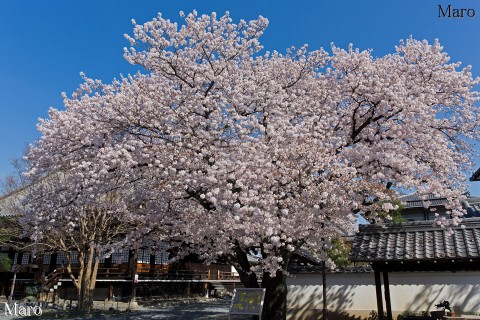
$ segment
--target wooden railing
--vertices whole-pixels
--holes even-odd
[[[215,270],[180,270],[160,268],[152,269],[143,266],[140,270],[137,266],[137,273],[140,277],[140,279],[175,280],[222,280],[226,281],[231,280],[240,280],[238,273]],[[124,267],[119,267],[115,266],[113,267],[99,267],[97,273],[97,279],[126,279],[131,278],[131,271]],[[78,273],[78,270],[73,270],[74,274]]]
[[[100,267],[102,268],[98,268],[97,277],[97,279],[108,278],[121,278],[130,277],[131,275],[128,270],[129,269],[117,267]]]
[[[238,280],[240,279],[238,273],[230,272],[218,271],[218,280]]]
[[[127,269],[129,268],[113,267],[99,267],[97,271],[97,279],[110,278],[122,278],[131,277],[131,272]],[[74,275],[78,275],[79,271],[75,268],[71,268]],[[67,274],[66,270],[64,270],[63,275],[64,277],[68,277]]]
[[[165,280],[206,280],[210,279],[210,272],[206,271],[184,270],[171,270],[163,271],[158,272],[148,273],[143,273],[142,278],[154,279]]]

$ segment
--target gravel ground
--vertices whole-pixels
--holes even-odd
[[[72,320],[89,319],[116,319],[120,320],[149,319],[176,319],[195,320],[218,319],[229,319],[228,312],[230,304],[230,300],[226,299],[197,299],[195,300],[182,300],[170,301],[148,302],[139,302],[135,309],[130,312],[126,311],[128,304],[124,303],[119,303],[117,312],[117,303],[110,302],[105,305],[103,302],[95,303],[95,311],[90,314],[79,314],[74,311],[67,311],[51,309],[43,309],[43,315],[39,317],[38,316],[26,317],[14,317],[5,315],[5,305],[4,301],[0,301],[0,320],[13,319],[68,319]],[[251,317],[235,316],[231,320],[236,320],[251,319]]]

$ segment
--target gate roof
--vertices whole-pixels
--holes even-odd
[[[433,226],[433,221],[427,221],[382,225],[368,225],[360,226],[360,230],[355,236],[350,255],[350,259],[355,262],[422,262],[463,261],[480,260],[480,218],[470,218],[463,221],[462,225],[449,228],[442,228]]]

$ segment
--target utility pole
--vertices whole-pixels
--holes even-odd
[[[322,262],[322,276],[323,296],[323,311],[322,309],[323,320],[328,320],[328,315],[327,298],[326,279],[326,264],[324,259]]]

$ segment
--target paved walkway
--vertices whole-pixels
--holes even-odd
[[[71,320],[92,319],[109,319],[124,320],[147,319],[176,319],[195,320],[220,319],[225,320],[229,319],[228,315],[228,311],[230,304],[230,300],[214,299],[201,299],[199,300],[188,300],[166,301],[139,303],[135,310],[127,313],[128,304],[124,303],[119,303],[117,312],[117,303],[107,303],[105,306],[103,302],[95,304],[96,311],[89,315],[76,314],[68,311],[49,309],[44,309],[42,316],[23,317],[19,316],[5,316],[5,302],[0,300],[0,320],[15,319],[67,319]],[[231,320],[236,320],[251,319],[251,317],[234,316]]]

